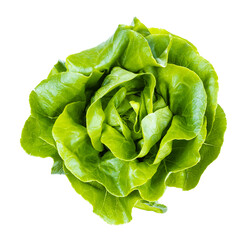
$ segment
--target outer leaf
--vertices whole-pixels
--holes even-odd
[[[35,117],[31,115],[27,120],[24,126],[21,137],[21,145],[26,152],[31,155],[45,158],[46,157],[53,157],[54,163],[51,172],[53,174],[63,174],[63,162],[58,154],[52,134],[52,128],[55,121],[42,116]]]
[[[172,121],[171,125],[166,134],[161,141],[159,150],[156,156],[155,163],[159,162],[163,159],[170,154],[172,141],[176,139],[182,139],[189,140],[193,138],[198,134],[201,129],[204,120],[204,116],[206,107],[206,94],[202,83],[199,77],[194,73],[188,69],[170,64],[168,64],[166,68],[161,68],[157,70],[157,76],[158,82],[157,89],[161,95],[162,95],[166,102],[169,102],[171,111],[175,115]]]
[[[85,101],[85,91],[86,85],[88,81],[97,81],[95,80],[101,76],[99,75],[93,74],[88,77],[77,73],[63,72],[57,74],[51,75],[48,79],[44,80],[36,87],[34,91],[31,92],[30,97],[31,112],[33,116],[34,115],[39,114],[50,118],[54,118],[58,116],[62,111],[67,104],[72,102],[79,101]]]
[[[197,185],[202,174],[209,164],[211,164],[218,156],[220,152],[221,147],[223,143],[225,130],[226,130],[226,118],[224,112],[220,106],[218,105],[216,113],[215,121],[211,132],[207,137],[200,151],[201,158],[199,163],[193,167],[180,172],[170,174],[166,182],[167,185],[170,186],[182,188],[184,190],[189,190],[193,188]]]
[[[197,136],[197,137],[189,141],[182,140],[178,140],[174,141],[172,148],[172,153],[164,159],[165,164],[165,168],[172,172],[176,172],[181,171],[181,170],[190,168],[198,163],[200,159],[200,156],[199,151],[205,140],[207,131],[206,132],[207,121],[205,120],[200,132]]]
[[[92,71],[97,70],[101,72],[110,70],[116,63],[129,71],[136,72],[147,66],[165,66],[167,61],[168,47],[170,41],[167,34],[166,38],[158,47],[151,44],[151,40],[149,40],[151,47],[149,45],[148,41],[144,38],[149,32],[146,27],[135,18],[132,26],[119,25],[114,35],[106,41],[94,48],[75,54],[69,56],[66,61],[66,66],[69,71],[82,73],[88,76]]]
[[[207,131],[210,132],[214,121],[217,106],[218,84],[218,77],[213,67],[207,60],[200,56],[195,46],[187,40],[172,34],[165,30],[161,29],[152,28],[148,30],[154,35],[163,34],[169,35],[172,39],[172,43],[170,47],[168,58],[168,62],[178,65],[183,66],[193,71],[200,77],[203,82],[207,96],[207,104],[206,115],[208,123]]]
[[[51,169],[51,174],[64,174],[63,163],[63,161],[61,157],[57,154],[53,155],[52,157],[54,161],[53,165]]]
[[[132,218],[131,213],[132,209],[137,201],[141,199],[137,191],[132,192],[131,194],[126,197],[116,197],[111,194],[100,184],[96,182],[90,182],[86,183],[81,181],[75,177],[65,168],[66,175],[75,191],[79,194],[91,204],[93,205],[93,212],[95,213],[105,220],[108,224],[121,224],[125,223],[130,222]]]
[[[62,72],[66,72],[67,70],[65,66],[65,62],[61,60],[59,60],[54,66],[50,72],[48,76],[48,78],[55,74]]]
[[[163,194],[166,188],[166,179],[172,172],[176,172],[185,169],[189,169],[198,163],[200,159],[199,151],[205,139],[206,135],[206,121],[205,121],[201,130],[197,137],[192,140],[188,141],[182,140],[175,142],[173,150],[170,155],[163,160],[160,164],[154,176],[150,179],[143,185],[138,188],[141,195],[143,199],[150,201],[157,201]]]
[[[52,141],[50,136],[53,123],[52,121],[48,121],[48,120],[49,119],[41,117],[39,121],[36,117],[30,116],[25,123],[22,133],[20,143],[21,141],[21,145],[26,152],[34,156],[44,157],[48,157],[52,156],[57,153],[57,151]]]
[[[137,208],[148,211],[153,211],[157,213],[165,213],[167,211],[167,207],[165,205],[161,204],[160,204],[157,202],[151,202],[143,200],[139,200],[135,206]]]

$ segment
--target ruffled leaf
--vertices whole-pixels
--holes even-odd
[[[129,161],[124,161],[115,157],[110,151],[106,152],[103,156],[100,156],[99,152],[93,148],[86,129],[81,123],[81,118],[83,114],[85,105],[81,102],[78,102],[67,105],[64,111],[57,120],[53,128],[53,135],[60,155],[63,159],[65,165],[69,171],[79,179],[84,182],[96,181],[105,186],[110,193],[116,196],[126,196],[138,186],[143,184],[154,175],[157,169],[158,165],[151,165],[148,160],[142,162],[137,160]]]
[[[220,152],[224,139],[224,135],[226,128],[226,119],[225,114],[221,107],[218,105],[215,119],[213,127],[210,133],[207,137],[200,150],[200,160],[197,165],[180,172],[170,174],[166,182],[166,185],[169,186],[181,188],[184,190],[189,190],[193,188],[197,185],[202,174],[205,170],[218,156]]]
[[[66,167],[64,169],[66,175],[75,191],[91,204],[93,205],[93,212],[97,214],[109,224],[123,224],[131,221],[132,218],[131,213],[133,208],[137,201],[141,199],[137,191],[132,192],[131,194],[125,197],[116,197],[111,194],[100,184],[96,182],[83,182],[78,179],[68,171]]]

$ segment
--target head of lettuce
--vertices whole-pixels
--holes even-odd
[[[30,94],[31,114],[24,126],[21,138],[21,145],[28,154],[41,157],[52,157],[54,162],[51,172],[66,175],[75,191],[93,205],[93,211],[110,224],[122,224],[130,221],[133,207],[163,214],[167,207],[156,202],[163,194],[167,186],[177,187],[188,191],[196,186],[202,174],[209,164],[216,159],[220,151],[226,126],[226,119],[223,110],[217,103],[218,84],[216,72],[210,63],[200,56],[195,46],[188,41],[170,33],[164,29],[148,28],[135,18],[131,26],[119,25],[113,36],[96,47],[69,56],[65,62],[59,61],[50,72],[48,78],[42,81]]]

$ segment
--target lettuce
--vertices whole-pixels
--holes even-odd
[[[28,154],[45,158],[50,157],[54,159],[51,174],[65,174],[75,191],[93,205],[93,211],[110,224],[122,224],[130,221],[133,207],[159,213],[165,213],[167,207],[157,202],[168,186],[189,190],[195,187],[207,166],[216,159],[220,151],[226,126],[225,114],[217,102],[218,82],[216,72],[210,63],[200,56],[196,48],[188,41],[162,29],[146,28],[136,17],[131,26],[119,25],[113,36],[96,47],[69,56],[65,62],[61,61],[54,65],[46,80],[42,81],[31,93],[29,98],[31,113],[23,128],[21,139],[21,145]]]

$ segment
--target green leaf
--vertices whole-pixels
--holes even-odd
[[[34,115],[39,114],[50,118],[54,118],[58,116],[63,110],[65,106],[69,103],[77,101],[86,101],[85,92],[86,84],[89,82],[95,81],[101,76],[98,74],[93,74],[88,77],[78,73],[64,72],[56,74],[52,75],[45,80],[44,80],[31,92],[30,97],[31,112],[33,116]]]
[[[54,122],[54,120],[41,116],[33,117],[35,116],[30,116],[26,121],[23,129],[20,141],[21,145],[26,152],[31,155],[44,158],[49,157],[53,158],[54,163],[53,164],[51,171],[52,174],[63,174],[63,162],[57,151],[55,142],[52,136],[52,129]]]
[[[52,156],[57,153],[57,151],[53,142],[52,141],[51,130],[53,125],[53,121],[46,118],[45,117],[37,118],[30,116],[25,123],[24,127],[22,131],[21,139],[20,141],[23,148],[27,153],[34,156],[38,156],[43,158]]]
[[[159,150],[157,154],[155,159],[155,163],[159,162],[171,153],[172,140],[183,140],[181,139],[189,140],[197,136],[201,129],[204,120],[204,116],[206,107],[206,101],[207,97],[204,89],[203,84],[198,76],[193,72],[183,67],[172,65],[174,64],[168,64],[166,68],[161,68],[157,70],[156,77],[158,80],[157,90],[170,105],[170,109],[174,116],[171,125],[166,134],[161,141]]]
[[[218,105],[215,119],[213,127],[210,133],[207,137],[201,148],[200,153],[201,158],[198,164],[192,167],[180,172],[170,174],[166,182],[167,185],[170,186],[181,188],[184,190],[189,190],[193,188],[197,185],[202,174],[205,170],[218,156],[222,145],[224,140],[224,135],[226,128],[226,119],[225,114],[221,107]]]
[[[165,213],[167,211],[167,207],[165,205],[161,204],[160,204],[157,202],[151,202],[144,200],[140,200],[140,202],[139,200],[135,206],[137,208],[148,211],[153,211],[157,213]]]
[[[51,169],[51,174],[64,174],[63,164],[64,165],[62,158],[57,154],[53,155],[52,157],[54,161],[53,165]]]
[[[58,151],[63,160],[66,167],[71,173],[83,182],[96,181],[105,186],[110,193],[117,196],[126,196],[138,186],[143,184],[154,175],[157,169],[158,165],[152,165],[145,161],[142,162],[137,160],[129,161],[124,161],[115,157],[110,151],[101,156],[98,151],[94,149],[92,145],[86,129],[81,123],[81,118],[83,114],[85,105],[81,102],[78,102],[67,105],[64,111],[55,122],[53,129],[53,135],[56,142]]]
[[[107,76],[102,87],[96,92],[92,100],[92,103],[88,109],[87,114],[87,130],[95,150],[102,151],[103,149],[102,143],[108,147],[117,158],[125,160],[133,160],[139,157],[144,157],[149,152],[150,148],[160,140],[162,133],[166,128],[171,120],[172,114],[167,106],[152,113],[153,109],[153,96],[155,84],[155,78],[150,74],[134,74],[120,68],[114,68],[109,76]],[[114,128],[106,124],[102,125],[105,119],[105,112],[103,111],[101,101],[104,96],[116,88],[116,87],[120,87],[124,88],[124,94],[117,93],[110,102],[106,111],[108,122],[111,112],[112,102],[122,102],[124,99],[127,92],[143,89],[142,94],[143,104],[136,105],[140,108],[136,111],[135,102],[130,100],[130,103],[136,112],[136,115],[139,110],[140,119],[142,130],[143,138],[140,144],[141,148],[140,152],[136,152],[136,147],[132,139],[122,135],[121,133]],[[120,122],[120,127],[124,128],[124,134],[127,129],[123,125],[121,120],[115,110],[113,106],[113,113],[117,115],[116,121]],[[141,107],[144,103],[148,115],[143,118],[141,108]],[[121,105],[117,103],[118,107]],[[122,98],[119,101],[118,98]],[[134,132],[135,130],[135,124],[134,126]]]
[[[207,104],[206,115],[208,123],[208,132],[210,132],[214,121],[217,106],[218,84],[218,77],[212,65],[206,60],[200,56],[196,48],[188,41],[177,36],[173,36],[172,41],[172,45],[170,49],[169,56],[169,62],[177,65],[183,66],[188,68],[197,74],[203,82],[204,86],[207,96]],[[179,56],[182,54],[182,57]]]
[[[108,192],[102,185],[96,182],[83,182],[78,179],[68,171],[66,167],[64,168],[66,175],[75,191],[91,204],[93,205],[93,212],[95,213],[105,220],[108,224],[123,224],[131,221],[132,218],[131,213],[133,208],[137,201],[141,199],[137,191],[132,192],[132,193],[125,197],[116,197]]]
[[[59,60],[54,66],[50,72],[48,76],[48,78],[55,74],[62,72],[66,72],[67,70],[65,66],[65,62],[61,60]]]
[[[102,107],[101,100],[105,95],[121,85],[122,84],[135,78],[137,75],[119,68],[114,68],[111,74],[107,76],[103,83],[103,86],[97,90],[95,94],[92,99],[92,102],[87,111],[86,120],[87,118],[87,130],[90,137],[93,145],[95,149],[99,151],[103,151],[103,146],[100,139],[101,137],[102,129],[102,125],[104,121],[105,117],[104,111],[103,111]]]
[[[151,179],[150,179],[143,185],[138,188],[141,195],[143,199],[150,201],[157,201],[163,194],[166,188],[166,180],[170,174],[174,174],[172,172],[180,171],[185,169],[189,169],[198,163],[200,159],[199,151],[205,139],[206,135],[206,122],[205,120],[203,126],[197,137],[190,141],[182,140],[175,141],[173,145],[173,149],[170,155],[165,158],[160,164],[156,172]]]
[[[69,72],[78,72],[87,75],[91,74],[95,69],[101,72],[108,71],[118,62],[118,65],[130,71],[135,72],[148,66],[156,66],[160,67],[166,65],[170,40],[167,34],[164,39],[160,37],[158,38],[161,43],[158,47],[152,40],[150,36],[148,40],[145,37],[149,32],[146,27],[135,18],[132,26],[119,25],[114,35],[106,41],[95,47],[76,54],[70,55],[66,60],[66,66]]]

